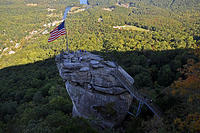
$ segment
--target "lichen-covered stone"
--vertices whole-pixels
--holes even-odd
[[[90,64],[95,65],[99,64],[99,61],[93,60],[92,61],[91,59]]]
[[[110,67],[115,68],[116,66],[114,62],[108,61],[104,61],[104,63]]]
[[[82,69],[81,67],[79,71],[82,72],[86,72],[90,70],[90,68],[88,67],[82,67]]]

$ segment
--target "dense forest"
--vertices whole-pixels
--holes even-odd
[[[135,80],[135,85],[140,92],[144,93],[160,106],[164,114],[163,119],[158,119],[144,106],[141,113],[137,118],[128,115],[122,124],[114,129],[106,129],[100,131],[93,127],[88,120],[72,117],[72,103],[66,91],[64,83],[58,74],[54,59],[55,55],[59,54],[61,50],[66,49],[65,42],[65,35],[53,42],[48,43],[49,32],[59,24],[66,6],[77,6],[81,9],[87,8],[83,5],[80,5],[78,0],[1,0],[0,1],[0,100],[0,133],[94,133],[102,132],[109,133],[116,133],[121,132],[130,133],[135,132],[166,133],[170,132],[187,133],[196,133],[200,132],[200,2],[197,0],[97,0],[89,0],[90,8],[84,11],[76,12],[70,12],[66,21],[66,27],[69,46],[72,51],[81,49],[102,55],[105,59],[115,61],[125,69]],[[124,26],[129,28],[112,28],[117,26]]]

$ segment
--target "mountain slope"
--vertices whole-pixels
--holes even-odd
[[[198,48],[200,45],[200,19],[199,0],[190,0],[120,0],[121,4],[116,4],[119,0],[90,0],[89,3],[94,5],[99,2],[99,6],[95,6],[85,11],[69,14],[66,23],[67,36],[70,50],[77,50],[82,49],[100,54],[109,60],[113,60],[123,67],[134,79],[137,87],[142,92],[153,99],[163,110],[165,116],[163,120],[158,120],[144,107],[139,117],[135,118],[128,116],[126,120],[120,125],[120,129],[105,131],[106,133],[121,132],[125,131],[126,133],[139,132],[170,132],[185,133],[189,132],[194,133],[199,132],[200,105],[199,104],[199,64],[200,58]],[[84,6],[79,6],[79,0],[0,0],[0,16],[2,21],[0,21],[0,128],[0,132],[11,133],[9,132],[22,133],[26,133],[30,132],[35,133],[78,133],[99,132],[82,119],[72,118],[71,114],[72,104],[68,96],[64,85],[58,73],[54,60],[55,55],[66,49],[65,36],[59,38],[53,42],[48,43],[49,32],[57,26],[62,17],[65,7],[73,4],[77,5],[79,9],[84,9]],[[9,54],[10,51],[15,51],[15,54]],[[21,46],[16,49],[17,43]],[[130,28],[119,28],[121,27],[132,27]],[[44,30],[47,33],[40,32]]]
[[[198,0],[133,0],[135,1],[131,0],[125,0],[125,2],[142,2],[146,4],[152,5],[164,8],[176,9],[181,10],[189,9],[193,8],[194,9],[198,9],[199,11],[200,1]]]

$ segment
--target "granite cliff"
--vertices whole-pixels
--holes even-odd
[[[83,117],[84,118],[89,119],[94,123],[104,128],[108,127],[111,128],[119,124],[123,121],[128,111],[132,101],[132,97],[129,93],[123,86],[113,75],[113,71],[117,69],[127,80],[129,83],[133,84],[134,82],[133,78],[120,67],[113,62],[109,61],[106,61],[101,57],[88,52],[82,52],[79,51],[71,53],[63,53],[56,56],[56,62],[60,75],[64,81],[66,86],[66,89],[72,101],[73,105],[73,113],[72,111],[73,116]]]

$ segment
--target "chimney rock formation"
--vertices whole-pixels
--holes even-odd
[[[63,53],[56,56],[56,62],[60,75],[64,81],[66,86],[66,89],[72,101],[73,105],[73,113],[72,111],[73,116],[83,117],[84,118],[89,119],[94,123],[104,128],[111,128],[119,124],[123,121],[128,111],[132,101],[132,97],[119,81],[112,75],[113,70],[117,69],[132,85],[134,82],[133,78],[120,67],[115,64],[115,63],[110,61],[106,61],[101,57],[88,52],[82,52],[78,51],[73,53]]]

